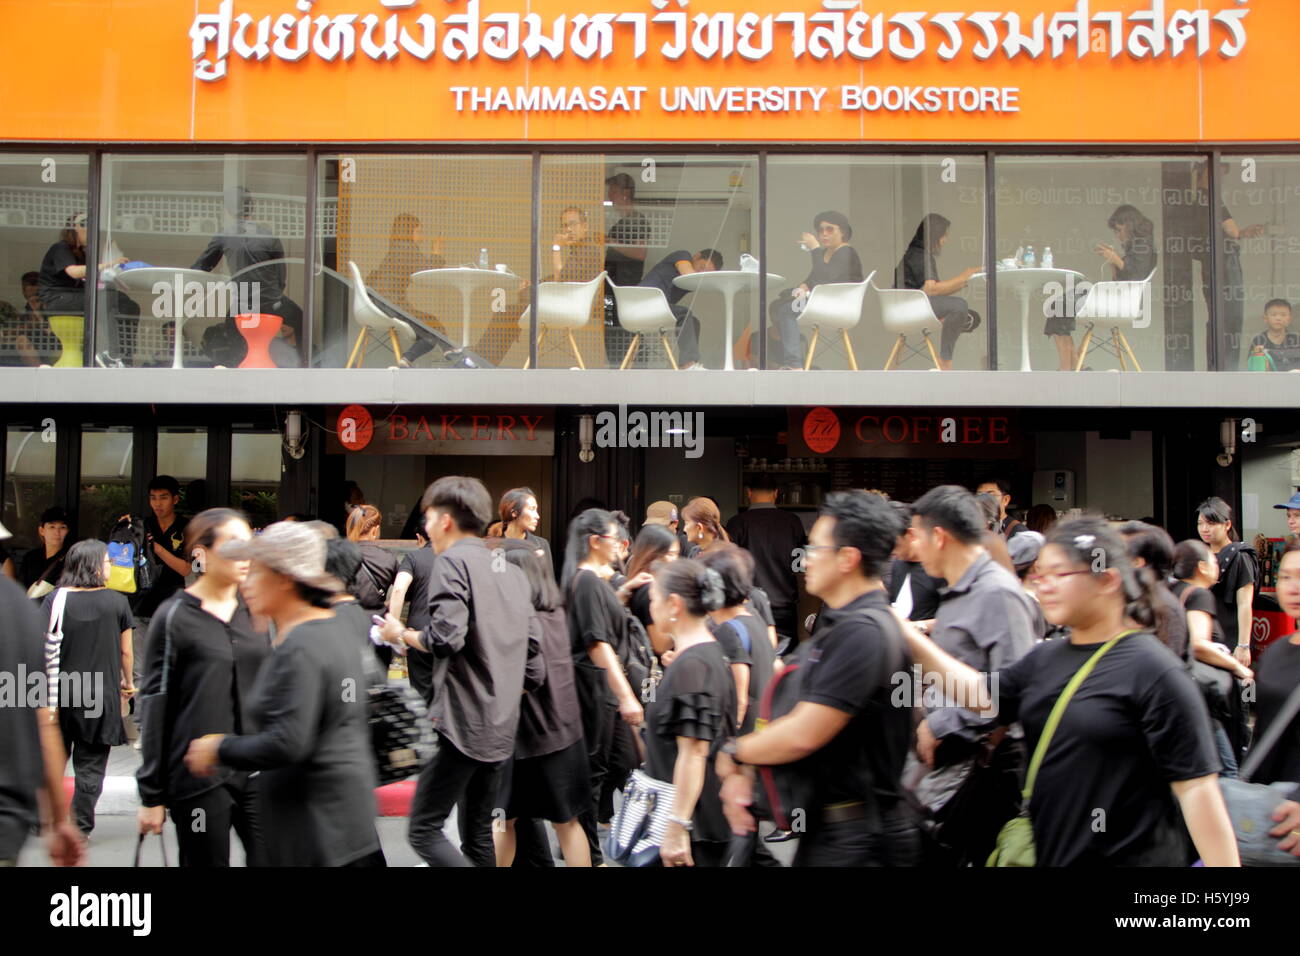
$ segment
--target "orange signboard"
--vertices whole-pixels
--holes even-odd
[[[0,140],[358,142],[393,141],[1110,142],[1270,142],[1300,139],[1300,123],[1279,101],[1289,87],[1300,4],[1278,0],[730,0],[110,0],[0,0]]]

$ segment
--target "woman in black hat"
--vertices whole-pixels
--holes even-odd
[[[941,368],[950,371],[955,343],[961,333],[974,330],[980,323],[980,316],[970,308],[966,300],[955,295],[982,267],[970,266],[952,279],[940,279],[935,258],[947,243],[951,221],[939,214],[930,212],[922,220],[896,268],[895,288],[916,289],[926,292],[935,315],[943,325],[940,342],[939,363]]]
[[[860,282],[863,278],[862,264],[857,253],[848,243],[852,236],[853,230],[846,216],[834,210],[820,213],[813,220],[814,233],[804,232],[798,242],[810,253],[811,269],[806,279],[798,287],[784,291],[770,308],[769,315],[780,344],[777,352],[783,369],[803,368],[804,358],[797,322],[798,316],[812,291],[818,284],[829,283]]]

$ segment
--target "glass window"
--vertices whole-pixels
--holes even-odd
[[[1300,327],[1291,314],[1300,302],[1300,173],[1300,157],[1252,156],[1225,156],[1220,167],[1220,185],[1223,205],[1216,220],[1221,246],[1219,368],[1224,369],[1262,368],[1282,371],[1300,367]]]
[[[863,157],[782,156],[769,158],[766,235],[769,264],[767,324],[769,368],[874,369],[906,367],[988,368],[985,288],[975,277],[984,270],[985,178],[983,157],[887,156]]]
[[[750,255],[757,235],[757,162],[753,156],[633,155],[546,156],[542,163],[540,235],[542,274],[539,290],[539,364],[552,367],[665,368],[697,365],[718,369],[734,364],[733,342],[747,350],[756,310],[757,269],[742,272],[741,257]],[[528,356],[524,342],[503,363],[518,368]],[[608,281],[588,286],[603,272]],[[727,314],[733,315],[728,339]]]
[[[474,356],[499,356],[518,348],[519,296],[530,280],[532,184],[530,156],[447,155],[411,156],[357,154],[321,158],[319,169],[318,243],[322,268],[318,281],[314,363],[324,367],[438,366],[483,361],[460,352],[467,347]],[[354,275],[364,282],[365,297],[353,295]]]
[[[1204,161],[1185,157],[1036,156],[998,158],[995,163],[999,317],[998,360],[999,368],[1184,370],[1205,369],[1208,314],[1205,298],[1210,270]],[[1052,271],[1043,270],[1050,248]]]
[[[6,465],[4,481],[4,525],[13,537],[0,543],[11,552],[35,546],[38,542],[37,527],[42,511],[59,503],[55,485],[56,446],[54,429],[37,426],[9,425],[6,430]]]
[[[209,507],[206,482],[208,433],[206,427],[162,426],[158,428],[157,443],[157,474],[175,477],[181,487],[182,500],[177,509],[188,515],[193,515]]]
[[[85,221],[77,219],[87,213],[88,157],[68,154],[0,154],[0,365],[13,366],[59,365],[83,366]]]
[[[78,539],[95,538],[106,541],[118,518],[131,512],[131,486],[133,443],[133,429],[129,426],[108,426],[86,425],[82,427],[81,446],[80,496],[76,531]]]
[[[230,505],[245,511],[253,528],[261,528],[280,519],[278,496],[282,478],[282,435],[276,430],[255,430],[236,427],[232,434],[230,496]]]
[[[299,367],[303,338],[303,270],[307,162],[305,156],[226,155],[188,156],[109,155],[104,158],[100,258],[108,268],[97,314],[96,355],[134,367],[213,366]]]

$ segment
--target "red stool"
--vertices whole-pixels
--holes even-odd
[[[269,352],[269,344],[279,331],[283,323],[283,318],[277,314],[237,314],[235,322],[237,330],[246,341],[248,348],[247,355],[238,367],[243,368],[277,368]]]

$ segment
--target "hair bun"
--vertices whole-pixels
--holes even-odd
[[[714,568],[705,568],[700,574],[697,581],[700,591],[700,601],[706,611],[715,611],[724,607],[725,597],[722,578]]]

